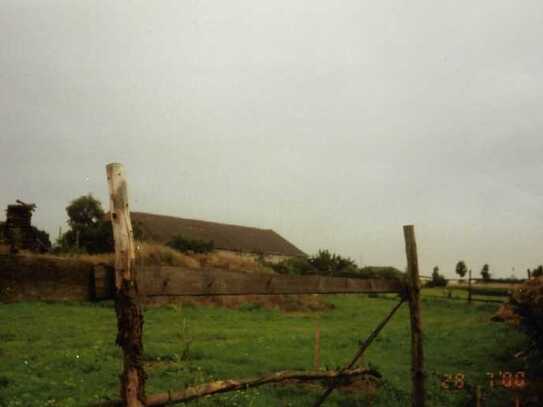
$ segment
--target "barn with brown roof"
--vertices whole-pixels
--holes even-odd
[[[176,236],[180,235],[188,239],[194,239],[213,242],[215,249],[222,251],[233,252],[237,254],[244,254],[254,256],[263,256],[265,260],[272,262],[278,262],[287,258],[305,256],[305,253],[271,229],[265,229],[183,218],[139,212],[131,212],[132,223],[140,229],[144,239],[162,243],[166,243]]]

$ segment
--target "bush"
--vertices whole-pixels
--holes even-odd
[[[318,270],[310,263],[306,257],[293,257],[276,264],[268,264],[272,269],[278,273],[282,274],[295,275],[307,275],[318,274]]]
[[[531,271],[531,274],[534,278],[543,276],[543,265],[539,265],[539,266]]]
[[[211,241],[207,241],[195,239],[189,239],[184,237],[180,235],[176,235],[172,240],[167,243],[167,246],[184,253],[192,252],[195,253],[206,253],[210,252],[214,250],[214,243]]]
[[[58,243],[62,252],[74,252],[94,254],[112,252],[114,249],[114,242],[111,222],[109,221],[100,220],[94,224],[84,227],[74,227],[63,235],[61,239]]]
[[[540,277],[528,281],[519,288],[514,290],[511,299],[511,303],[516,314],[520,316],[520,326],[533,340],[535,347],[532,355],[538,366],[538,374],[543,376],[543,365],[541,363],[543,352],[543,281]]]
[[[447,286],[447,281],[445,277],[443,275],[439,274],[439,268],[436,266],[433,271],[432,275],[432,279],[427,283],[427,287],[443,287]]]
[[[268,264],[272,269],[280,274],[299,275],[322,275],[338,277],[357,278],[375,278],[398,279],[402,277],[402,273],[394,267],[367,267],[359,268],[351,259],[332,254],[327,250],[320,250],[317,255],[310,257],[293,257],[276,264]]]
[[[47,251],[51,248],[51,244],[50,240],[49,235],[48,233],[35,227],[36,226],[31,226],[32,230],[33,233],[38,243],[39,247],[41,251]]]
[[[356,272],[358,268],[354,261],[349,258],[345,258],[339,255],[331,253],[327,250],[319,250],[317,255],[308,258],[308,262],[316,269],[319,271],[319,274],[330,275],[336,275],[340,272]]]

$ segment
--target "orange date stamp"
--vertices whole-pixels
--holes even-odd
[[[522,407],[519,392],[526,388],[528,383],[525,371],[513,371],[501,370],[496,373],[494,372],[487,372],[488,384],[490,391],[500,388],[514,392],[512,402],[514,407]],[[464,373],[459,372],[457,373],[441,375],[440,386],[443,390],[452,391],[457,390],[457,391],[466,389],[466,387],[471,388],[474,386],[466,386],[465,377]],[[479,405],[481,395],[480,386],[476,386],[477,390],[476,393],[477,405]]]
[[[487,372],[488,382],[489,388],[492,390],[498,387],[513,390],[521,390],[525,388],[527,384],[527,379],[525,371],[501,371],[496,373],[492,372]],[[440,385],[443,390],[463,390],[465,386],[465,375],[460,372],[452,374],[446,374],[441,377]]]

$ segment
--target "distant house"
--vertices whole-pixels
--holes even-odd
[[[255,257],[262,257],[267,261],[276,263],[288,258],[294,257],[305,256],[305,253],[271,229],[263,229],[198,220],[138,212],[131,212],[132,223],[138,227],[143,234],[143,239],[162,243],[166,243],[179,234],[186,238],[213,242],[216,250]]]

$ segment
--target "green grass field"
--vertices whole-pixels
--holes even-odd
[[[312,367],[314,329],[319,318],[321,327],[321,358],[323,367],[335,368],[346,363],[356,351],[359,340],[364,339],[397,301],[389,297],[332,296],[327,299],[336,305],[335,309],[321,313],[285,314],[248,305],[239,310],[199,307],[168,306],[145,310],[144,339],[148,394],[219,378],[246,377],[283,369],[308,369]],[[93,401],[116,397],[121,366],[120,350],[114,345],[116,330],[114,310],[111,304],[41,303],[0,304],[0,406],[81,406]],[[465,406],[471,396],[470,390],[447,391],[440,388],[439,374],[464,373],[467,388],[480,384],[486,397],[485,406],[510,405],[511,396],[504,391],[489,391],[487,373],[502,370],[516,371],[523,367],[511,355],[526,346],[527,338],[507,325],[488,321],[498,306],[490,304],[467,305],[462,302],[424,299],[423,304],[424,341],[426,358],[428,406]],[[408,308],[405,304],[369,349],[364,359],[365,363],[382,373],[384,381],[371,406],[407,406],[409,398],[410,342]],[[201,406],[310,406],[320,393],[291,385],[287,386],[265,386],[244,392],[237,392],[193,402]],[[364,395],[336,392],[328,400],[328,406],[350,406],[367,405]]]

